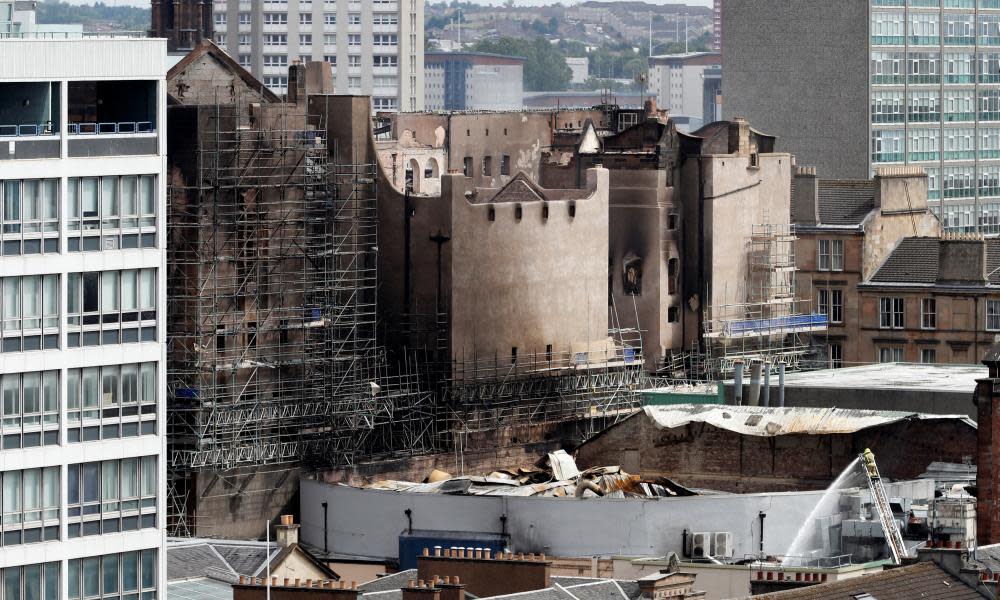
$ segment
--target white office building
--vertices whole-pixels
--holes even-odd
[[[285,94],[288,87],[288,65],[295,61],[326,61],[332,67],[337,94],[372,95],[373,109],[381,111],[418,111],[424,109],[424,0],[256,0],[215,0],[214,25],[216,42],[275,93]]]
[[[38,37],[7,23],[0,39],[0,514],[0,600],[110,599],[151,600],[164,597],[165,466],[165,175],[166,41],[136,38]],[[0,20],[10,13],[0,1]]]

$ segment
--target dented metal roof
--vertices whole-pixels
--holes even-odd
[[[793,434],[821,434],[852,433],[869,428],[907,420],[960,420],[975,429],[976,423],[966,415],[943,415],[908,412],[882,411],[830,408],[728,406],[684,404],[686,405],[648,406],[642,409],[658,428],[665,429],[680,427],[692,423],[703,423],[745,435],[765,437]]]

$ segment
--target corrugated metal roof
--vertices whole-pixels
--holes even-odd
[[[934,415],[906,412],[878,411],[830,408],[726,406],[685,404],[665,406],[648,406],[643,409],[645,413],[660,429],[671,429],[693,423],[706,423],[718,428],[746,435],[766,437],[791,434],[815,434],[852,433],[865,429],[910,419],[943,419],[960,420],[975,428],[975,421],[964,415]]]

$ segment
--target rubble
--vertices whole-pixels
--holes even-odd
[[[595,467],[580,471],[573,457],[563,450],[548,454],[546,465],[541,468],[522,467],[515,470],[496,470],[485,476],[462,475],[454,477],[435,468],[421,483],[392,480],[382,480],[363,487],[369,489],[403,492],[489,496],[607,498],[641,497],[646,498],[691,496],[699,494],[664,477],[646,478],[626,472],[618,466]]]

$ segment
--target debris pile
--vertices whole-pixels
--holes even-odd
[[[448,473],[437,470],[432,471],[422,483],[388,480],[377,482],[365,487],[371,489],[418,493],[494,496],[603,498],[643,497],[647,498],[693,496],[695,492],[663,477],[647,479],[626,472],[618,466],[596,467],[580,471],[572,457],[563,450],[549,453],[543,466],[494,471],[484,476],[463,476],[453,477]]]

